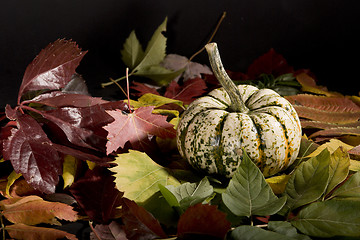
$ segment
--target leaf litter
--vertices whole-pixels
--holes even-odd
[[[304,135],[299,157],[290,169],[275,176],[265,179],[252,162],[245,160],[231,180],[218,179],[213,176],[204,176],[192,170],[171,145],[174,140],[176,122],[188,104],[218,86],[208,67],[176,54],[166,54],[166,19],[155,31],[145,50],[133,31],[125,41],[121,52],[123,61],[131,70],[133,96],[128,107],[127,100],[109,101],[88,95],[85,81],[75,71],[87,51],[82,51],[73,41],[59,39],[45,47],[27,68],[19,90],[17,107],[6,106],[0,140],[3,159],[0,164],[7,167],[1,177],[0,191],[4,198],[0,202],[1,218],[7,221],[1,233],[14,238],[23,238],[25,232],[28,239],[52,239],[59,238],[76,239],[75,235],[59,230],[38,225],[91,220],[93,235],[106,239],[145,239],[193,236],[208,236],[218,239],[247,236],[306,239],[310,237],[331,237],[336,235],[357,237],[360,222],[355,210],[359,201],[359,148],[360,144],[359,123],[360,115],[359,96],[344,96],[319,85],[310,70],[294,70],[282,55],[273,49],[256,59],[245,73],[228,71],[230,76],[238,83],[272,88],[285,96],[294,106],[300,117]],[[74,200],[66,204],[52,194],[62,194]],[[246,171],[255,172],[254,179],[248,179]],[[235,187],[244,182],[248,183],[248,189]],[[261,202],[252,197],[258,192]],[[142,83],[136,80],[141,75]]]

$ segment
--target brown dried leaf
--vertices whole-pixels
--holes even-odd
[[[355,128],[360,127],[360,122],[354,122],[341,124],[324,122],[315,121],[307,120],[301,120],[301,124],[302,128],[309,128],[326,129],[330,129],[339,127],[342,128]]]
[[[301,73],[296,76],[297,81],[302,85],[302,91],[311,93],[324,95],[329,97],[334,96],[338,96],[342,94],[334,92],[329,92],[327,88],[323,86],[318,86],[316,83],[315,79],[314,79],[307,74],[305,73]]]
[[[355,128],[341,127],[336,127],[338,128],[334,128],[322,130],[316,132],[310,135],[309,138],[312,138],[320,136],[322,137],[329,136],[336,137],[344,135],[351,135],[360,136],[360,127]]]
[[[37,240],[61,239],[65,238],[71,240],[75,240],[77,239],[75,235],[60,230],[49,228],[39,227],[29,226],[22,224],[14,224],[5,227],[5,230],[9,233],[10,237],[16,239]]]
[[[7,199],[0,202],[0,209],[3,209],[2,214],[8,220],[13,223],[20,223],[30,225],[34,225],[42,223],[54,224],[58,224],[56,218],[69,221],[75,221],[78,219],[77,212],[74,211],[72,207],[62,203],[45,201],[41,198],[37,196],[29,196],[25,197],[22,197]]]

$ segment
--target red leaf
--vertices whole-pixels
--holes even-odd
[[[141,96],[147,93],[151,93],[156,95],[160,95],[155,88],[149,86],[142,83],[140,83],[133,81],[135,82],[132,82],[134,86],[129,87],[139,92],[137,93],[133,93],[133,95],[137,96]]]
[[[226,214],[218,210],[217,206],[213,205],[201,204],[201,203],[190,207],[186,210],[184,214],[180,217],[177,228],[177,232],[179,237],[181,237],[187,234],[196,234],[207,235],[217,237],[223,239],[231,227],[231,223],[226,219]]]
[[[269,52],[268,52],[261,56],[252,63],[249,67],[247,73],[250,79],[256,79],[258,78],[260,74],[272,74],[276,77],[283,74],[287,73],[291,73],[295,71],[294,70],[291,66],[289,66],[286,60],[282,55],[277,53],[274,49],[270,49]]]
[[[111,111],[106,112],[116,120],[104,127],[108,132],[108,141],[106,145],[107,149],[107,155],[119,148],[124,148],[125,143],[129,141],[134,149],[143,150],[147,148],[146,146],[149,142],[149,138],[152,136],[158,136],[162,138],[174,138],[176,133],[174,126],[166,121],[166,116],[151,114],[154,108],[153,106],[141,107],[137,109],[132,113],[127,114],[119,110]]]
[[[206,84],[204,80],[200,78],[193,78],[195,79],[190,79],[184,82],[184,83],[181,87],[176,81],[172,81],[168,87],[164,95],[165,97],[182,101],[185,104],[190,104],[190,103],[195,100],[193,99],[201,95],[206,92],[205,89],[207,88]]]
[[[93,97],[87,95],[77,94],[67,93],[65,92],[55,91],[48,93],[42,94],[38,96],[30,101],[28,102],[34,102],[42,104],[53,107],[89,107],[94,105],[107,103],[109,101],[102,100],[101,98]]]
[[[59,39],[49,45],[39,53],[26,69],[21,86],[20,87],[18,97],[18,103],[20,103],[20,98],[25,92],[30,91],[45,89],[53,90],[62,88],[71,80],[71,76],[74,74],[76,69],[86,52],[82,52],[75,42]]]
[[[93,170],[88,170],[85,176],[71,185],[70,191],[77,201],[80,206],[91,219],[98,222],[103,223],[107,223],[110,219],[114,218],[118,215],[118,211],[117,207],[119,207],[121,202],[120,200],[123,194],[115,188],[114,178],[107,169],[100,168],[96,168]]]
[[[17,117],[17,128],[13,128],[11,131],[11,135],[8,139],[4,141],[4,147],[3,151],[4,159],[10,160],[15,171],[22,174],[28,183],[32,185],[34,188],[46,193],[51,193],[55,192],[55,187],[58,182],[58,175],[61,174],[62,164],[62,160],[55,149],[52,147],[52,143],[47,136],[39,124],[30,116],[22,114]]]
[[[153,215],[144,209],[143,207],[139,206],[133,201],[123,198],[122,213],[122,220],[125,225],[124,229],[129,240],[146,239],[163,238],[167,237],[160,224],[153,216]]]

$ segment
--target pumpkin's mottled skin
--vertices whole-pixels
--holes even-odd
[[[298,155],[301,138],[301,126],[297,113],[289,102],[274,91],[269,89],[261,89],[248,85],[239,85],[238,87],[243,101],[249,110],[245,113],[228,111],[231,103],[228,93],[222,88],[215,89],[207,95],[192,102],[184,113],[177,128],[177,145],[181,155],[195,168],[203,170],[209,174],[219,174],[230,178],[241,163],[243,148],[261,170],[265,176],[270,176],[275,174],[291,165]]]

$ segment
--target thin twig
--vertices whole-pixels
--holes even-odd
[[[129,68],[126,68],[126,74],[127,90],[127,94],[128,104],[129,112],[132,113],[131,108],[130,101],[130,97],[129,82],[129,77],[128,79],[129,75]]]
[[[226,16],[226,12],[224,11],[214,30],[207,43],[198,51],[189,58],[189,61],[193,61],[191,60],[203,51],[205,50],[205,45],[211,42],[212,41],[220,26],[223,20]]]
[[[127,94],[123,88],[122,88],[118,82],[111,78],[110,79],[113,83],[117,85],[124,94],[126,97],[127,95]]]
[[[102,240],[100,236],[98,235],[96,231],[92,225],[92,223],[93,222],[89,221],[89,225],[95,236],[98,240]]]

